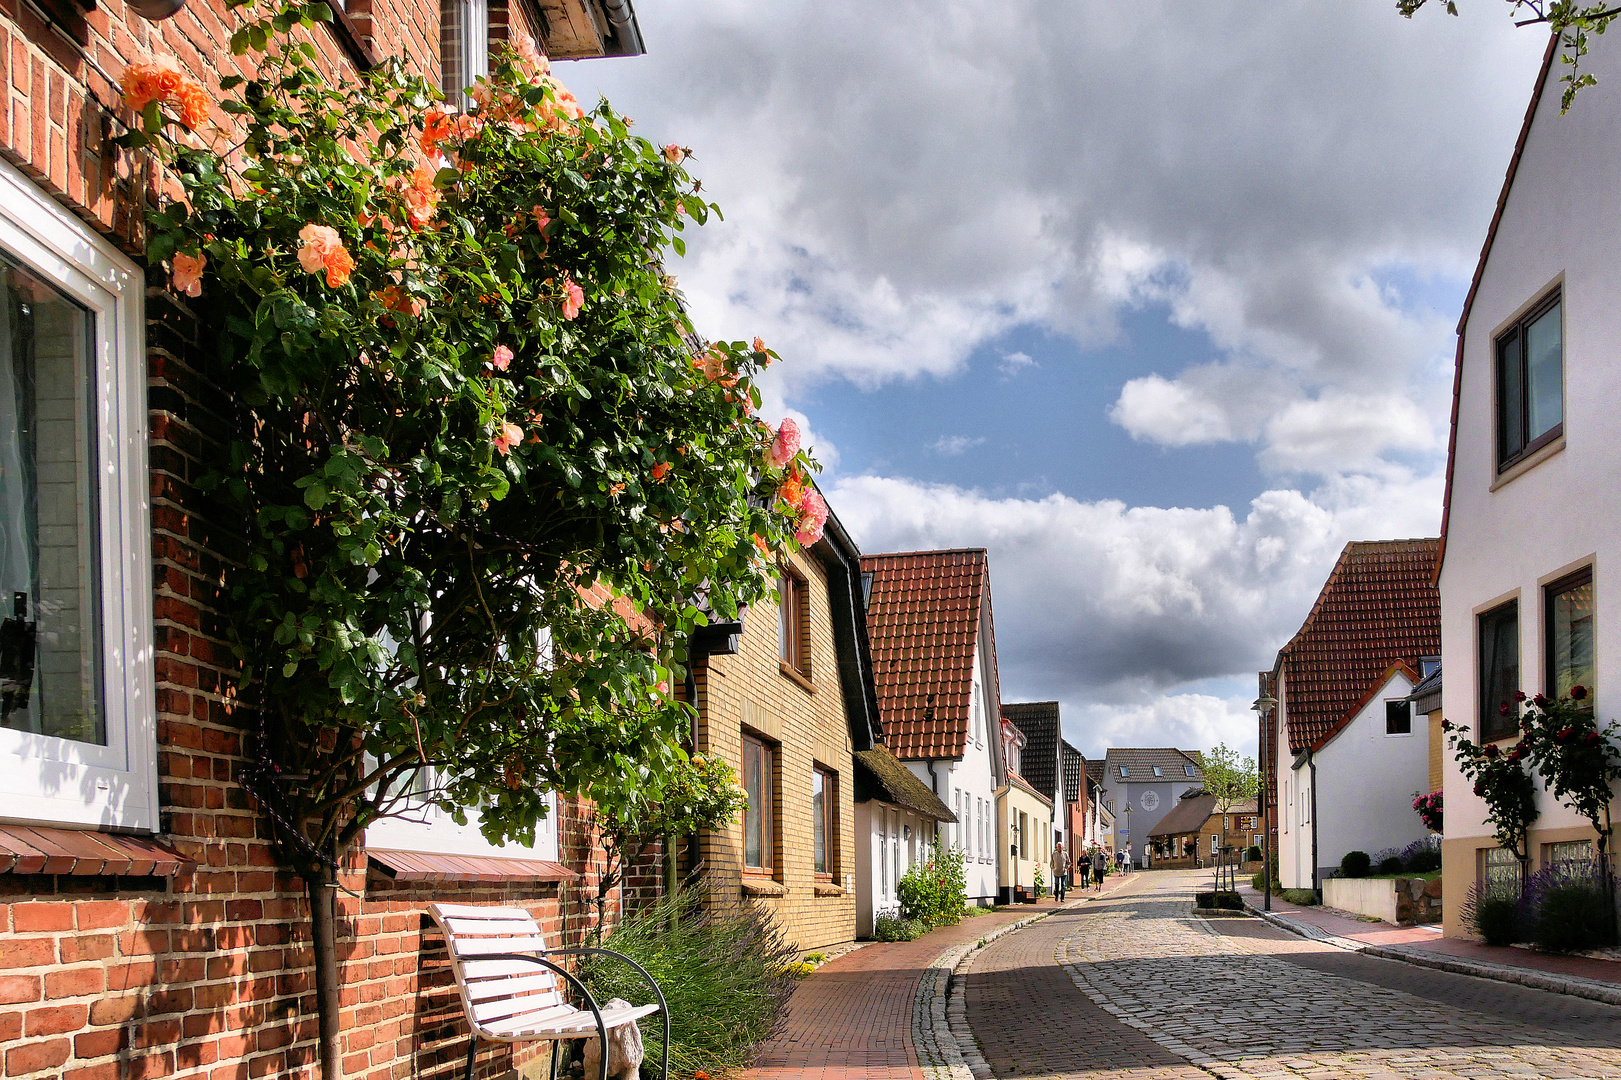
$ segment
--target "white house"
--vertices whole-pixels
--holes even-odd
[[[1471,728],[1471,736],[1511,745],[1517,735],[1500,706],[1517,690],[1560,697],[1582,684],[1604,720],[1616,715],[1614,689],[1621,686],[1621,603],[1600,605],[1621,557],[1621,303],[1621,182],[1614,151],[1621,139],[1621,41],[1595,36],[1581,69],[1598,77],[1561,117],[1561,68],[1551,45],[1533,93],[1459,326],[1452,436],[1439,579],[1445,660],[1443,711],[1447,720]],[[1448,753],[1442,761],[1445,806],[1444,893],[1451,900],[1486,875],[1519,873],[1511,856],[1498,850],[1480,802]],[[1592,829],[1544,792],[1530,842],[1533,867],[1592,854]],[[1456,904],[1446,904],[1446,934],[1462,935]]]
[[[862,565],[867,601],[866,615],[885,744],[957,817],[948,839],[963,850],[969,902],[994,903],[998,886],[998,859],[1002,850],[996,822],[996,791],[1007,782],[1000,747],[999,691],[987,552],[983,548],[863,556]]]
[[[881,743],[870,750],[855,752],[855,825],[857,858],[855,868],[856,910],[856,936],[871,938],[876,917],[900,912],[896,886],[908,866],[924,858],[953,816],[948,807]]]
[[[1276,841],[1280,880],[1285,888],[1316,888],[1348,852],[1400,848],[1429,834],[1411,805],[1414,794],[1428,789],[1428,725],[1415,717],[1408,697],[1416,683],[1439,662],[1440,623],[1433,577],[1438,540],[1423,539],[1348,543],[1298,633],[1280,650],[1274,670],[1262,673],[1263,686],[1278,700],[1271,734],[1262,741],[1267,790],[1277,790]]]
[[[1115,823],[1113,850],[1129,852],[1136,865],[1145,865],[1151,849],[1150,832],[1178,802],[1183,794],[1203,785],[1202,761],[1198,751],[1185,751],[1172,747],[1153,748],[1111,748],[1107,751],[1101,772],[1102,804]]]

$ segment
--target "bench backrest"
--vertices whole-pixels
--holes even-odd
[[[427,911],[445,936],[462,1005],[473,1027],[484,1037],[500,1037],[487,1029],[488,1024],[521,1015],[533,1024],[567,1016],[578,1011],[564,1000],[554,973],[528,961],[485,958],[510,953],[545,954],[545,938],[534,918],[522,908],[443,904],[430,904]]]

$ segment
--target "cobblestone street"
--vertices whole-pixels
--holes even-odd
[[[1015,1077],[1130,1077],[1134,1080],[1169,1080],[1212,1075],[1237,1078],[1330,1077],[1494,1080],[1508,1077],[1621,1078],[1621,1009],[1598,1003],[1364,956],[1299,938],[1253,919],[1201,920],[1191,916],[1191,892],[1203,876],[1195,871],[1142,874],[1114,896],[1066,911],[998,940],[973,957],[962,974],[968,1024],[990,1074],[1003,1080]]]

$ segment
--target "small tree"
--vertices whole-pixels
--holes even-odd
[[[216,98],[165,58],[128,67],[120,85],[141,122],[120,145],[157,156],[171,200],[148,213],[148,260],[169,263],[176,289],[195,299],[239,411],[230,450],[202,482],[241,531],[244,549],[223,572],[230,629],[242,667],[241,697],[260,714],[254,761],[239,777],[269,818],[280,858],[309,888],[323,1074],[337,1080],[339,1003],[334,897],[345,855],[370,823],[427,799],[464,822],[475,804],[492,841],[530,841],[552,792],[585,793],[630,835],[682,804],[691,709],[671,695],[688,635],[712,613],[728,619],[771,587],[771,553],[819,538],[826,513],[791,420],[774,430],[756,418],[755,374],[773,359],[760,340],[701,345],[661,259],[712,211],[683,165],[686,151],[637,138],[605,102],[587,114],[521,35],[472,90],[472,112],[445,109],[436,89],[393,59],[345,84],[330,83],[295,27],[332,17],[323,3],[242,5],[231,50],[257,56],[253,76],[223,78]],[[216,102],[231,130],[211,126]]]
[[[1573,687],[1570,696],[1552,700],[1539,694],[1526,705],[1520,721],[1524,735],[1516,750],[1523,749],[1553,795],[1589,821],[1597,834],[1597,851],[1601,880],[1613,903],[1614,892],[1610,859],[1610,842],[1614,832],[1612,809],[1615,782],[1621,779],[1621,751],[1616,744],[1621,728],[1613,721],[1601,727],[1593,709],[1587,702],[1590,693],[1581,685]]]
[[[1522,889],[1529,876],[1529,829],[1540,813],[1536,803],[1535,783],[1525,763],[1527,749],[1523,741],[1504,754],[1495,743],[1476,744],[1467,737],[1468,728],[1443,720],[1442,727],[1446,731],[1463,775],[1473,782],[1473,792],[1486,803],[1488,822],[1493,825],[1495,838],[1502,847],[1511,851],[1521,866],[1519,878]]]
[[[1597,84],[1595,75],[1580,70],[1582,58],[1587,54],[1590,34],[1602,35],[1613,20],[1621,16],[1621,7],[1606,2],[1594,3],[1577,0],[1506,0],[1518,26],[1546,25],[1559,38],[1562,64],[1569,69],[1561,80],[1566,85],[1562,97],[1562,112],[1568,111],[1577,92],[1582,88]],[[1430,0],[1397,0],[1398,11],[1405,17],[1411,17]],[[1457,0],[1440,0],[1440,4],[1450,15],[1458,16]]]
[[[606,901],[629,867],[634,864],[654,841],[673,843],[680,837],[730,827],[746,804],[746,797],[738,786],[735,770],[723,759],[696,755],[666,772],[658,788],[606,804],[598,810],[597,827],[604,853],[602,871],[598,877],[595,905],[598,913],[597,932],[605,926]],[[665,852],[666,859],[673,858],[674,851]]]
[[[1222,841],[1224,847],[1228,845],[1228,814],[1234,805],[1257,798],[1259,788],[1259,778],[1254,758],[1240,756],[1237,752],[1221,743],[1201,756],[1205,790],[1215,798],[1214,811],[1223,816]]]

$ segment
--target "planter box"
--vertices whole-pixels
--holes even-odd
[[[1375,879],[1331,878],[1323,881],[1323,903],[1327,906],[1365,915],[1398,925],[1408,925],[1440,922],[1442,917],[1441,882],[1439,878],[1430,881],[1420,878],[1387,878]]]

